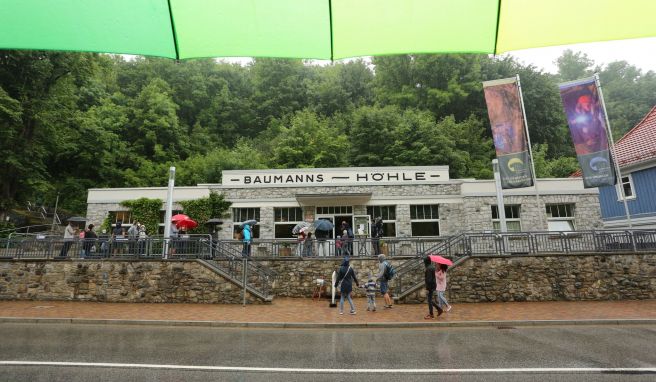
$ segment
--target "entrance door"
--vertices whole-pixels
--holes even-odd
[[[343,236],[343,233],[340,227],[341,227],[342,223],[345,222],[349,225],[349,227],[353,228],[353,216],[351,215],[337,215],[339,216],[335,216],[335,236]]]

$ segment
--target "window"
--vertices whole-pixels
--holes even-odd
[[[319,215],[337,215],[352,214],[352,206],[329,206],[325,207],[317,207],[316,210],[316,214]]]
[[[552,204],[550,205],[546,205],[546,211],[549,231],[574,231],[574,204]]]
[[[110,211],[109,214],[110,218],[109,219],[112,224],[112,226],[114,226],[119,222],[121,222],[123,226],[124,225],[130,225],[132,224],[132,220],[131,211]]]
[[[412,236],[414,237],[429,236],[439,236],[439,220],[438,205],[410,205],[411,224]]]
[[[165,210],[160,210],[159,218],[160,224],[159,222],[158,233],[162,235],[163,235],[165,231],[165,223],[164,225],[166,212]],[[184,212],[181,210],[176,210],[174,209],[171,216],[174,216],[178,214],[182,214]],[[201,224],[201,222],[198,223]]]
[[[296,207],[285,207],[281,208],[274,208],[274,238],[294,238],[292,231],[295,225],[303,221],[303,213],[302,208]]]
[[[621,181],[618,185],[618,189],[617,192],[618,196],[618,200],[622,200],[622,197],[624,197],[628,200],[629,199],[635,199],[634,186],[633,188],[632,175],[621,176]]]
[[[380,216],[383,220],[383,237],[396,237],[396,206],[392,205],[393,206],[367,206],[367,213],[370,217],[371,224],[374,224],[375,218]]]
[[[233,208],[233,232],[236,233],[241,231],[240,224],[243,222],[250,220],[256,220],[259,224],[260,218],[260,208]],[[253,227],[252,238],[259,238],[260,232],[260,228],[258,223]]]
[[[507,230],[510,232],[521,232],[520,209],[520,205],[505,205],[504,207],[506,223]],[[491,208],[493,227],[494,230],[498,232],[501,231],[501,224],[497,205],[492,205]]]

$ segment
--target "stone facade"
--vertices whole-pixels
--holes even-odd
[[[172,303],[242,303],[241,288],[194,261],[33,261],[0,261],[0,299],[39,300],[71,300],[117,302]],[[248,303],[262,303],[259,299],[248,293],[247,298]]]
[[[212,191],[220,192],[235,208],[258,209],[258,239],[274,239],[276,235],[274,217],[276,208],[302,208],[304,221],[315,221],[318,207],[340,207],[340,213],[323,215],[332,218],[366,215],[369,206],[394,206],[395,217],[388,216],[386,224],[394,222],[396,238],[420,236],[412,228],[411,211],[415,205],[437,205],[439,211],[439,236],[447,236],[469,231],[488,231],[493,229],[491,206],[497,204],[494,180],[448,179],[448,166],[426,166],[404,167],[388,167],[316,169],[247,170],[224,171],[223,184],[203,184],[193,187],[176,187],[172,196],[175,209],[180,209],[179,202],[206,196]],[[543,231],[548,229],[545,204],[574,204],[574,228],[581,230],[602,228],[597,189],[584,189],[581,179],[537,179],[537,187],[503,190],[505,205],[520,205],[521,228],[526,231]],[[141,197],[166,199],[167,189],[161,188],[89,189],[87,223],[101,224],[109,211],[125,210],[120,202]],[[234,217],[229,213],[218,233],[219,240],[235,239]],[[438,235],[432,226],[423,225],[423,235]],[[279,231],[279,237],[291,238],[291,229]],[[539,204],[535,199],[536,188],[540,194]],[[301,220],[300,216],[295,216],[290,224]],[[431,216],[423,220],[435,222],[435,216]],[[562,229],[567,225],[561,225],[553,229]]]
[[[546,205],[555,204],[574,204],[574,226],[576,230],[590,230],[603,228],[598,196],[593,194],[563,195],[540,195],[540,207],[536,209],[537,201],[535,195],[509,196],[504,197],[504,206],[520,205],[520,215],[521,227],[523,231],[547,231]],[[465,197],[462,206],[462,220],[456,219],[463,229],[452,229],[449,231],[484,231],[493,229],[491,206],[497,205],[496,197]],[[448,216],[458,216],[458,214],[449,213]]]

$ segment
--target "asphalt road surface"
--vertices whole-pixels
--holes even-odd
[[[618,381],[656,381],[656,327],[643,325],[613,326],[581,326],[403,329],[311,329],[295,330],[190,327],[0,323],[0,381],[223,381],[323,381],[346,380],[369,381]]]

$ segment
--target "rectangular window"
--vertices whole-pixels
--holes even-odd
[[[575,229],[574,222],[574,204],[551,204],[546,206],[546,211],[549,231],[572,231]]]
[[[372,224],[374,223],[376,217],[381,217],[383,220],[383,237],[396,237],[396,206],[392,205],[393,206],[367,206],[367,213],[370,217]]]
[[[240,227],[241,223],[250,220],[255,220],[259,223],[253,227],[253,238],[260,238],[260,229],[259,225],[260,217],[260,208],[233,208],[233,233],[237,233],[241,231]]]
[[[432,236],[439,236],[439,217],[438,205],[410,205],[411,225],[412,235],[413,237]]]
[[[631,199],[635,199],[635,194],[631,174],[624,176],[622,176],[620,184],[618,184],[618,196],[619,194],[618,200],[622,200],[622,197],[624,197],[628,200]]]
[[[294,238],[295,236],[292,232],[295,225],[303,221],[303,213],[302,208],[296,207],[284,207],[280,208],[274,208],[274,238]]]
[[[132,224],[132,220],[131,211],[109,211],[110,221],[112,224],[112,226],[114,226],[119,222],[121,222],[123,226],[124,225],[130,225]]]
[[[521,232],[520,205],[505,205],[504,208],[505,213],[506,225],[508,232]],[[501,224],[498,211],[498,205],[492,205],[491,208],[492,219],[493,225],[493,229],[498,232],[502,231],[501,230]]]
[[[316,210],[316,214],[319,215],[339,215],[352,214],[352,206],[327,206],[323,207],[317,207]]]

